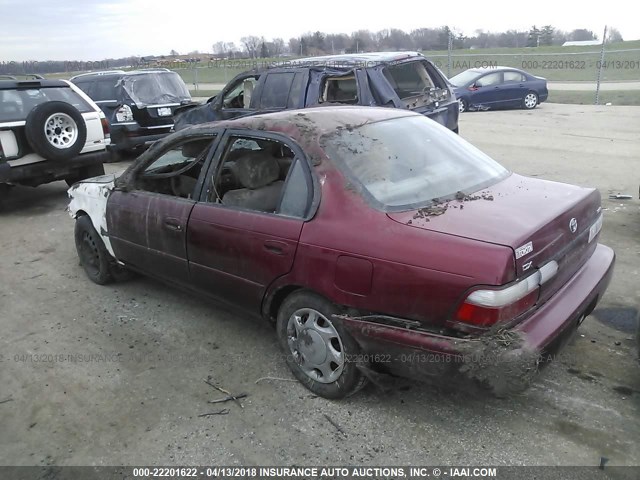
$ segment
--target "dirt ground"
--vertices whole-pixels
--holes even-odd
[[[346,401],[329,401],[313,396],[292,378],[281,356],[271,327],[143,277],[104,288],[90,283],[79,266],[73,243],[73,223],[66,212],[66,185],[61,182],[32,189],[14,188],[0,223],[0,465],[166,465],[179,464],[304,465],[329,463],[335,465],[461,465],[598,465],[605,456],[611,465],[640,465],[640,366],[636,360],[633,337],[640,296],[640,202],[637,198],[640,181],[640,107],[603,107],[545,104],[533,111],[472,112],[461,115],[460,134],[517,173],[598,188],[602,193],[605,218],[601,241],[615,249],[618,263],[610,289],[594,314],[588,318],[560,359],[546,368],[526,393],[505,400],[432,385],[415,384],[386,394],[371,386]],[[229,391],[248,394],[242,408],[232,403],[223,406],[231,411],[225,416],[198,417],[223,407],[206,402],[222,396],[203,381],[209,377]],[[632,194],[632,200],[608,200],[609,193]],[[120,170],[125,164],[109,164],[107,170]],[[346,433],[341,434],[325,415]]]

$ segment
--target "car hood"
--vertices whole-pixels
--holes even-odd
[[[392,220],[414,227],[510,247],[514,253],[517,275],[522,274],[531,267],[538,267],[549,261],[565,254],[578,245],[574,240],[583,238],[583,243],[595,244],[592,240],[586,241],[590,228],[601,214],[600,195],[597,190],[516,175],[512,175],[488,188],[469,195],[459,193],[456,199],[416,210],[387,214]],[[578,226],[574,232],[571,228],[576,222]]]

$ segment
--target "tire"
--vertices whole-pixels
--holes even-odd
[[[25,132],[27,140],[33,150],[47,160],[58,161],[68,160],[78,155],[85,145],[87,133],[85,122],[79,111],[73,106],[67,103],[58,101],[49,101],[36,106],[29,114],[26,119]]]
[[[458,99],[459,107],[459,113],[463,113],[467,111],[468,109],[468,102],[466,99],[462,98],[460,99]]]
[[[534,109],[538,104],[538,95],[534,92],[533,91],[529,91],[525,96],[523,99],[522,103],[522,107],[529,110]]]
[[[90,280],[99,285],[104,285],[113,281],[113,277],[111,271],[111,264],[114,260],[106,249],[102,240],[96,231],[90,219],[87,215],[82,215],[76,219],[75,230],[75,243],[80,263]]]
[[[103,164],[97,164],[79,169],[74,175],[65,178],[66,183],[70,187],[75,183],[82,180],[89,178],[100,176],[105,174],[105,172]]]
[[[366,385],[367,379],[357,367],[360,349],[357,343],[346,331],[340,321],[332,316],[341,312],[338,307],[316,294],[306,291],[298,291],[289,296],[280,307],[278,314],[276,328],[278,339],[285,355],[287,364],[296,378],[308,389],[319,396],[330,399],[340,399],[354,394]],[[304,336],[305,343],[300,343]]]

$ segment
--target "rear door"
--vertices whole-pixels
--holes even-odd
[[[214,149],[215,137],[209,135],[189,137],[169,145],[158,154],[134,168],[128,190],[116,189],[109,197],[107,209],[107,223],[109,235],[116,258],[149,274],[185,284],[189,281],[186,246],[186,234],[188,218],[196,202],[196,197],[202,182],[201,175]]]
[[[221,158],[214,162],[203,189],[201,200],[193,209],[189,220],[187,240],[191,281],[198,289],[255,312],[259,309],[267,288],[275,279],[291,271],[302,227],[311,206],[312,186],[310,171],[301,150],[284,137],[253,132],[249,134],[231,131],[226,134],[216,156]],[[265,172],[272,176],[258,181],[244,176],[242,165],[247,155],[253,159],[250,169]],[[278,170],[262,167],[258,162],[276,162]]]
[[[504,102],[512,106],[516,106],[520,105],[527,91],[527,88],[525,83],[526,79],[522,73],[515,71],[503,71],[503,82],[501,86],[503,93]]]

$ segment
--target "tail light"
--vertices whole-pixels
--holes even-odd
[[[103,133],[105,138],[110,138],[110,126],[108,120],[105,118],[101,118],[101,122]]]
[[[558,265],[556,261],[551,261],[527,277],[504,288],[496,289],[478,289],[471,292],[456,310],[455,321],[481,328],[486,328],[498,323],[507,322],[514,319],[531,309],[537,303],[540,287],[557,273]]]
[[[129,122],[134,120],[133,115],[131,108],[127,105],[122,105],[116,112],[116,120],[119,122]]]

